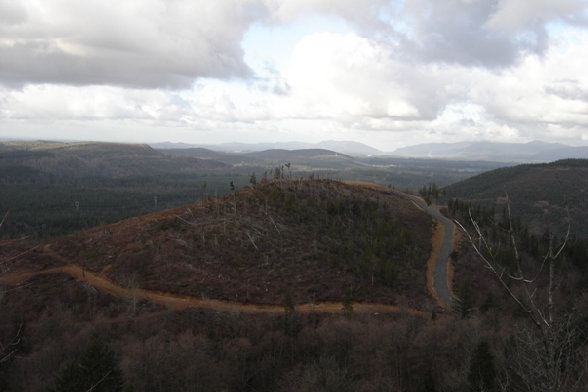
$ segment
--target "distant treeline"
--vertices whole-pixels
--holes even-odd
[[[184,174],[116,178],[98,177],[71,178],[42,173],[30,168],[17,166],[0,168],[0,215],[10,212],[0,232],[0,238],[17,238],[28,236],[34,239],[44,239],[74,232],[83,229],[157,211],[168,208],[192,204],[203,199],[228,192],[231,181],[239,187],[247,183],[248,177],[235,173],[215,173],[200,176]]]

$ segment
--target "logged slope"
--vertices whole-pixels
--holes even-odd
[[[445,189],[448,196],[490,204],[495,204],[501,208],[505,206],[505,191],[509,193],[514,214],[521,217],[524,223],[528,224],[535,234],[541,235],[547,230],[554,232],[566,231],[567,223],[566,203],[568,207],[572,221],[571,229],[575,236],[588,238],[588,160],[582,159],[557,161],[549,164],[522,165],[494,170],[449,186]]]
[[[260,184],[226,196],[187,207],[171,210],[85,231],[61,239],[51,244],[51,249],[65,260],[82,265],[89,271],[100,273],[121,285],[204,298],[279,305],[289,294],[296,303],[340,301],[347,297],[354,301],[408,305],[421,308],[430,302],[425,289],[425,264],[431,247],[431,219],[404,197],[386,191],[323,180],[280,180]]]

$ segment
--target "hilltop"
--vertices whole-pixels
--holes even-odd
[[[341,301],[348,295],[355,301],[394,304],[402,297],[404,304],[420,307],[430,303],[425,293],[425,264],[431,249],[431,219],[403,197],[389,191],[328,180],[281,179],[266,182],[189,206],[163,211],[76,233],[56,240],[48,245],[63,263],[79,264],[88,271],[100,273],[119,285],[206,298],[279,305],[290,295],[296,303]],[[45,258],[46,267],[55,266],[55,259],[49,263]],[[11,269],[25,268],[24,264],[15,266]]]
[[[513,214],[520,217],[534,234],[541,236],[548,230],[557,233],[564,233],[567,227],[567,208],[571,219],[571,234],[581,238],[588,238],[588,159],[568,159],[545,164],[527,164],[493,170],[445,187],[446,197],[467,200],[497,207],[497,212],[505,207],[507,192],[510,199]]]
[[[45,141],[33,142],[10,142],[0,143],[0,155],[2,159],[2,167],[12,169],[25,167],[44,174],[77,178],[91,176],[101,176],[114,178],[151,175],[171,173],[194,172],[198,170],[209,170],[226,167],[223,163],[217,161],[192,157],[172,157],[161,153],[145,144],[130,144],[87,142],[68,143]]]
[[[405,196],[385,188],[330,180],[277,178],[183,207],[165,210],[89,229],[31,246],[26,240],[0,240],[0,363],[0,384],[7,390],[38,392],[50,389],[73,368],[86,361],[95,341],[101,342],[108,354],[90,358],[100,366],[108,359],[119,369],[129,389],[147,391],[158,385],[162,391],[199,389],[236,391],[257,390],[323,390],[328,379],[333,389],[375,391],[382,385],[409,391],[432,390],[434,385],[444,390],[467,390],[473,383],[461,373],[472,372],[482,347],[488,355],[487,368],[508,369],[510,380],[528,373],[508,367],[530,358],[516,354],[529,346],[517,338],[528,332],[534,348],[540,346],[523,314],[510,303],[484,269],[471,271],[472,259],[466,248],[460,246],[454,282],[459,283],[459,315],[449,312],[439,314],[425,286],[425,261],[431,252],[432,220]],[[565,268],[565,276],[556,293],[558,308],[574,309],[575,318],[566,318],[566,325],[582,334],[586,323],[585,281],[576,269]],[[570,343],[570,374],[585,369],[585,342],[581,336]],[[585,385],[585,374],[580,372],[579,385]],[[541,351],[532,363],[541,363]],[[503,357],[510,349],[516,355]],[[502,380],[495,373],[490,380]]]

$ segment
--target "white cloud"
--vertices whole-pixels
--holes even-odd
[[[495,117],[506,123],[520,124],[541,129],[547,124],[563,124],[588,127],[588,80],[588,76],[583,70],[588,69],[588,33],[562,32],[559,39],[554,39],[548,52],[542,57],[528,56],[516,67],[493,74],[478,74],[480,82],[474,85],[471,98],[482,105]],[[570,34],[574,35],[574,43],[562,38]],[[580,136],[577,131],[571,131],[576,137]]]
[[[355,116],[398,117],[407,119],[418,118],[428,113],[427,102],[419,102],[420,94],[414,92],[408,82],[412,71],[410,65],[405,65],[395,59],[387,46],[381,46],[377,42],[351,34],[346,35],[321,33],[305,37],[294,50],[291,62],[283,75],[291,89],[291,95],[295,96],[299,102],[299,110],[321,117]]]
[[[406,0],[398,2],[361,0],[204,0],[196,2],[185,0],[74,1],[62,0],[0,2],[0,137],[10,129],[30,129],[48,122],[56,131],[71,132],[81,123],[104,135],[118,135],[102,129],[116,127],[136,138],[205,138],[218,141],[239,140],[310,140],[352,138],[393,143],[479,139],[522,141],[534,139],[586,142],[588,123],[588,33],[582,23],[586,15],[586,1],[574,0],[528,2],[521,0]],[[257,39],[265,33],[276,35],[261,41],[272,45],[241,43],[251,25],[256,26],[248,39]],[[312,29],[299,29],[310,16]],[[288,36],[289,28],[298,29]]]

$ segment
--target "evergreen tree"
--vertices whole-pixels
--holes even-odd
[[[473,294],[470,285],[470,281],[464,281],[460,286],[457,293],[458,297],[455,301],[453,306],[455,311],[460,314],[462,318],[466,318],[472,311],[474,306],[473,299]]]
[[[123,378],[114,353],[96,334],[93,334],[88,345],[79,359],[66,361],[54,377],[54,387],[49,391],[60,392],[82,392],[90,390],[93,392],[111,392],[122,391],[123,383]]]
[[[491,354],[489,344],[485,341],[481,341],[475,349],[472,355],[468,379],[470,386],[470,391],[475,392],[483,391],[488,392],[496,391],[496,373],[493,355]]]

